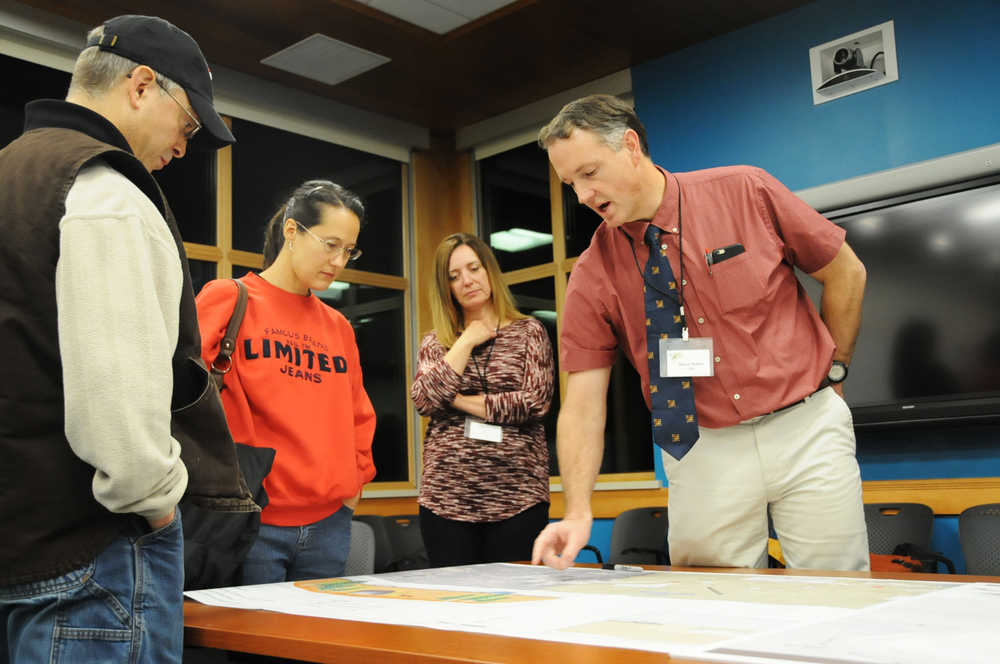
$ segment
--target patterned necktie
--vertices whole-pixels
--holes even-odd
[[[682,338],[682,329],[677,285],[667,258],[665,246],[661,247],[659,240],[661,230],[650,223],[644,239],[651,249],[644,273],[644,296],[646,315],[647,354],[649,363],[651,410],[653,441],[677,460],[681,459],[691,448],[699,437],[692,377],[670,378],[660,376],[660,363],[659,340],[663,338]]]

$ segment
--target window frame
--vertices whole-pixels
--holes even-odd
[[[552,165],[548,164],[548,177],[553,257],[553,261],[502,273],[501,277],[507,286],[549,277],[553,278],[555,283],[555,303],[557,315],[557,338],[555,352],[560,353],[562,323],[565,306],[565,296],[570,273],[579,256],[566,256],[564,203],[562,184]],[[664,484],[657,478],[655,450],[653,456],[653,467],[648,470],[622,473],[603,473],[598,476],[595,491],[603,491],[651,489],[661,489]],[[476,210],[477,232],[488,243],[485,233],[486,222],[483,218],[483,206],[477,201]],[[568,372],[560,370],[557,388],[560,404],[565,393]],[[550,476],[550,491],[562,493],[561,475]],[[477,195],[481,199],[483,186],[479,164],[484,157],[476,160],[477,172],[476,185]]]

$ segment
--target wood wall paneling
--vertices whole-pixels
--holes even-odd
[[[222,256],[217,265],[217,272],[216,277],[220,279],[227,279],[232,277],[232,271],[233,261],[230,255],[232,248],[232,193],[233,189],[232,180],[232,146],[228,146],[216,152],[216,217],[217,221],[216,242]],[[233,121],[228,117],[224,117],[225,124],[231,129]]]
[[[557,268],[554,274],[557,314],[557,323],[556,348],[553,349],[558,358],[560,351],[561,335],[563,315],[563,309],[568,281],[568,270],[564,267],[566,262],[565,221],[562,183],[550,162],[549,167],[550,211],[552,222],[553,244],[553,259]],[[559,371],[559,395],[565,395],[567,376],[567,371]]]
[[[863,482],[863,498],[866,503],[887,502],[915,502],[927,504],[939,516],[957,515],[967,508],[975,505],[1000,502],[1000,477],[977,478],[869,481]],[[662,506],[667,503],[668,489],[663,489],[595,491],[592,501],[592,509],[595,518],[613,518],[625,510],[640,507]],[[417,512],[416,498],[394,498],[362,501],[358,510],[358,514],[412,514]],[[564,507],[562,492],[552,492],[550,515],[553,519],[562,518]]]
[[[475,202],[474,163],[472,153],[442,149],[414,152],[412,163],[413,195],[413,234],[415,264],[413,283],[417,297],[417,330],[421,335],[433,327],[428,293],[434,287],[433,264],[436,247],[445,236],[458,232],[475,233]]]

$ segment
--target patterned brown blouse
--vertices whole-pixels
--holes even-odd
[[[495,339],[475,348],[462,375],[458,375],[444,359],[446,352],[433,331],[424,336],[420,346],[418,368],[410,394],[418,411],[430,419],[423,446],[423,470],[418,503],[443,518],[469,522],[489,522],[507,519],[540,502],[549,502],[548,452],[542,417],[548,412],[553,392],[554,363],[550,341],[542,325],[534,318],[516,319],[499,331]],[[496,443],[466,438],[464,434],[466,414],[450,405],[458,393],[469,395],[483,392],[483,378],[487,385],[485,406],[488,422],[502,425],[502,443]]]

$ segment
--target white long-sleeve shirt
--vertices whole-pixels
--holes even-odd
[[[177,341],[183,275],[176,244],[166,222],[152,202],[128,179],[102,162],[82,169],[67,196],[65,216],[60,220],[60,254],[56,269],[56,294],[60,356],[62,361],[65,405],[65,434],[75,454],[94,467],[93,494],[112,513],[135,513],[150,520],[167,516],[179,501],[187,485],[187,471],[180,457],[180,445],[171,435],[172,358]]]

